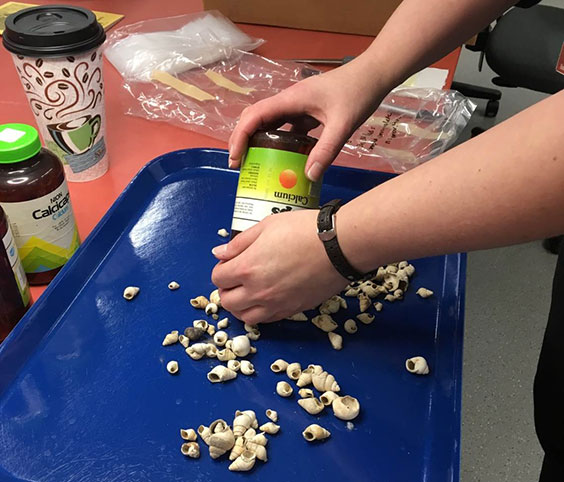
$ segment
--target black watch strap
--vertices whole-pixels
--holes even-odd
[[[339,245],[335,228],[335,214],[341,206],[341,199],[335,199],[323,205],[320,209],[317,220],[318,235],[324,245],[327,254],[331,262],[337,271],[345,278],[350,281],[361,279],[365,276],[355,269],[348,261],[344,255]]]

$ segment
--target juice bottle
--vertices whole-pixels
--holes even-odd
[[[280,130],[271,131],[258,131],[249,139],[249,148],[241,166],[231,229],[231,237],[256,224],[269,215],[299,209],[315,209],[319,207],[321,181],[311,182],[306,176],[304,171],[308,155],[318,140],[309,136]]]
[[[18,251],[8,221],[2,208],[0,206],[0,342],[4,339],[30,306],[30,295],[28,282],[19,258]]]
[[[41,147],[37,130],[29,125],[21,124],[0,124],[0,203],[8,217],[19,253],[20,258],[30,284],[45,284],[51,281],[61,268],[77,249],[80,243],[62,163],[52,152]]]

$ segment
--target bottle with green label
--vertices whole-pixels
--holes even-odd
[[[315,209],[319,207],[321,181],[312,182],[305,176],[305,167],[308,156],[318,140],[309,136],[280,130],[256,132],[249,140],[249,148],[241,166],[231,229],[232,237],[258,223],[268,215],[301,209]]]
[[[30,296],[29,285],[24,271],[19,258],[18,252],[13,235],[2,207],[0,205],[0,342],[4,339],[30,306]]]
[[[30,284],[45,284],[51,281],[63,265],[67,262],[77,249],[80,243],[62,163],[53,153],[41,146],[37,129],[25,124],[0,124],[0,204],[8,216],[21,261]]]

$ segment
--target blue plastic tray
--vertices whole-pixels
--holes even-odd
[[[173,329],[182,330],[203,314],[189,306],[189,297],[213,290],[209,275],[215,262],[209,248],[223,241],[216,235],[217,228],[230,226],[237,174],[226,169],[225,151],[196,149],[171,153],[158,158],[142,169],[74,256],[0,348],[0,479],[10,481],[180,481],[239,480],[250,477],[260,481],[451,481],[459,479],[460,408],[465,255],[453,255],[413,261],[417,271],[404,301],[386,305],[372,325],[359,325],[359,333],[345,337],[343,351],[332,350],[325,334],[308,323],[286,322],[263,327],[253,360],[258,374],[251,378],[243,376],[223,385],[210,385],[205,375],[218,360],[190,360],[179,345],[161,347],[162,336]],[[230,473],[226,459],[211,460],[203,443],[201,459],[193,460],[181,456],[179,429],[206,424],[219,417],[231,421],[235,409],[254,409],[263,424],[267,407],[279,411],[281,431],[269,439],[267,464],[258,463],[250,473]],[[351,431],[327,409],[318,417],[310,416],[297,405],[295,396],[285,400],[275,395],[275,383],[284,378],[269,371],[270,362],[279,357],[292,361],[321,364],[338,379],[343,391],[359,398],[363,410]],[[322,201],[337,197],[347,200],[391,177],[381,173],[334,167],[326,174]],[[332,437],[321,444],[308,444],[301,436],[302,429],[317,421],[332,432]],[[428,377],[411,376],[403,367],[406,357],[423,354],[433,370]],[[121,298],[124,286],[139,285],[142,292],[130,303]],[[432,288],[437,295],[425,301],[414,294],[418,285]],[[165,371],[166,361],[178,359],[181,373],[173,377]],[[242,325],[235,319],[228,330],[230,334],[243,333]],[[172,293],[166,286],[173,279],[182,287]],[[348,318],[346,313],[337,314],[339,321]]]

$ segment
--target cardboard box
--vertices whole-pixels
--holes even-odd
[[[217,9],[234,22],[259,24],[315,30],[376,36],[402,0],[348,0],[344,1],[334,0],[203,0],[205,10]]]

